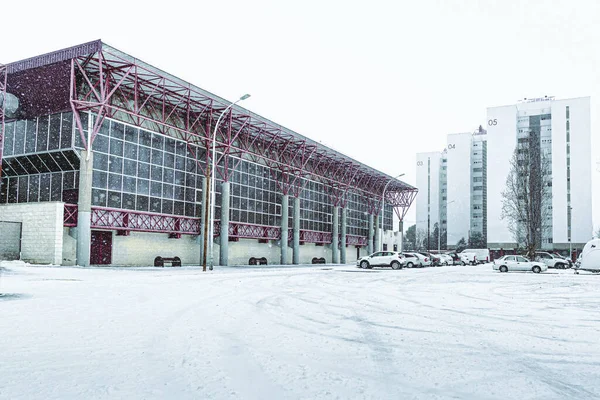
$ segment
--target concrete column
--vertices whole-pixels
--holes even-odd
[[[200,257],[199,264],[201,266],[203,265],[204,253],[204,249],[205,225],[207,218],[207,213],[206,215],[207,207],[206,201],[207,182],[207,178],[202,176],[202,197],[200,221],[200,233],[198,239],[200,247],[200,251],[199,253]]]
[[[281,227],[280,252],[281,256],[280,260],[280,264],[285,265],[288,263],[288,235],[289,201],[289,195],[283,195],[281,203],[282,210],[281,215]]]
[[[373,245],[374,225],[374,217],[371,213],[368,216],[368,253],[369,255],[373,253],[374,252],[373,248],[374,244]]]
[[[401,253],[404,250],[403,247],[403,220],[400,220],[399,223],[400,242],[398,248]]]
[[[347,264],[346,251],[347,236],[346,238],[347,231],[346,210],[346,209],[347,208],[343,207],[341,209],[341,242],[340,246],[341,260],[341,264]]]
[[[293,234],[293,264],[300,264],[300,197],[294,197]]]
[[[331,244],[332,252],[332,263],[337,264],[339,263],[338,240],[339,234],[338,230],[339,210],[337,206],[333,206],[332,225],[332,246]]]
[[[223,182],[221,186],[221,210],[220,219],[221,223],[220,238],[220,260],[219,265],[224,266],[228,266],[228,249],[229,235],[228,230],[229,224],[230,188],[230,182]]]
[[[77,264],[81,266],[90,266],[91,242],[91,220],[92,186],[93,158],[93,152],[81,150],[78,198],[78,215],[77,238],[77,245],[76,252]]]
[[[380,240],[379,215],[376,215],[375,218],[374,243],[374,252],[376,252],[380,251]]]

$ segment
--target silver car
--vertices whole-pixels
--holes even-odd
[[[531,271],[535,273],[539,273],[548,269],[547,265],[543,263],[535,261],[533,262],[522,256],[516,255],[506,255],[495,260],[493,264],[493,269],[501,272],[516,271]]]

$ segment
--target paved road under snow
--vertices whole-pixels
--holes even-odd
[[[600,399],[600,276],[574,274],[570,271],[551,271],[538,275],[530,273],[498,274],[488,266],[366,271],[349,266],[264,269],[229,268],[207,273],[190,268],[138,269],[27,267],[6,263],[0,279],[0,377],[0,399],[167,399],[518,399]]]

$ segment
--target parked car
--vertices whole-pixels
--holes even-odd
[[[363,257],[356,261],[358,266],[364,269],[370,269],[375,266],[382,267],[390,267],[393,269],[402,269],[405,263],[405,259],[402,253],[390,251],[384,251],[380,252],[376,252],[368,256]]]
[[[446,254],[450,257],[451,257],[452,261],[452,265],[462,265],[461,257],[455,252],[451,252]]]
[[[461,252],[464,253],[474,253],[476,256],[476,262],[479,263],[486,263],[490,262],[490,253],[489,249],[485,248],[486,249],[466,249]]]
[[[472,265],[476,265],[477,263],[477,257],[475,253],[473,253],[462,251],[464,252],[462,252],[458,254],[460,258],[461,265],[468,265],[466,264]]]
[[[562,257],[556,256],[547,252],[540,251],[535,253],[535,261],[541,262],[545,264],[550,268],[565,269],[569,267],[569,262]]]
[[[453,257],[448,254],[439,254],[440,257],[442,265],[453,265],[454,263]]]
[[[569,256],[564,256],[559,253],[555,252],[554,252],[550,254],[552,254],[552,255],[559,258],[562,258],[568,262],[568,266],[570,269],[573,265],[573,262]]]
[[[407,268],[420,267],[421,265],[421,261],[418,256],[413,253],[408,253],[404,252],[402,254],[405,259],[405,264],[403,265]]]
[[[406,259],[406,263],[405,266],[408,267],[423,267],[430,266],[432,263],[430,258],[423,255],[419,253],[415,252],[416,253],[403,253]]]
[[[440,266],[441,264],[441,260],[439,256],[435,254],[427,252],[418,252],[418,253],[431,260],[431,265],[436,266]]]
[[[516,271],[532,271],[535,273],[539,273],[548,269],[547,264],[537,261],[531,261],[526,258],[522,256],[516,255],[507,255],[493,261],[493,269],[501,272]]]

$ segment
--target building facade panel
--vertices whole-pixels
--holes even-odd
[[[448,246],[454,247],[461,238],[468,239],[470,226],[471,202],[471,174],[470,176],[471,163],[470,159],[472,135],[471,133],[460,133],[458,134],[449,134],[447,138],[447,189],[448,193],[447,202],[447,240]]]

